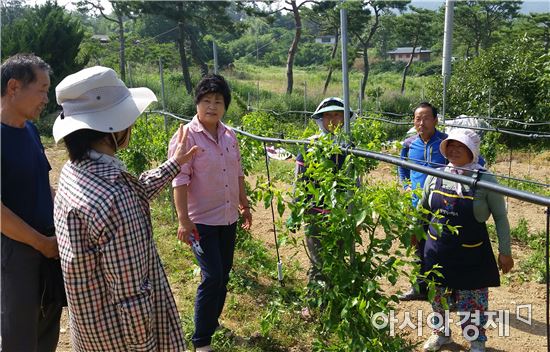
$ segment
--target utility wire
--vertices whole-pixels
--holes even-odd
[[[258,111],[269,112],[273,114],[274,115],[279,116],[291,114],[312,114],[315,112],[309,111],[291,110],[283,112],[280,113],[274,110],[269,109],[255,108],[249,107],[249,110]]]
[[[452,127],[476,130],[483,131],[487,131],[496,132],[504,134],[508,134],[513,136],[522,137],[533,139],[546,138],[550,138],[550,134],[543,133],[536,131],[529,131],[513,129],[494,127],[485,127],[467,126],[445,123],[445,127]],[[256,108],[249,106],[247,110],[254,111],[260,111],[269,112],[277,116],[288,114],[311,114],[314,113],[310,111],[288,110],[290,111],[279,112],[269,109],[264,109]],[[378,120],[388,123],[399,125],[412,125],[412,122],[400,121],[395,121],[384,119],[365,116],[360,116],[357,118],[363,118],[367,119]],[[452,122],[457,119],[447,120]]]
[[[548,122],[527,122],[521,121],[505,118],[492,117],[480,116],[468,116],[464,115],[457,118],[471,118],[483,120],[488,120],[503,121],[522,125],[527,126],[543,126],[550,125],[550,121]],[[377,110],[364,110],[364,113],[371,113],[384,115],[398,117],[407,117],[411,118],[412,114],[407,114],[390,112]],[[296,111],[288,111],[275,114],[282,115],[288,113],[292,113]],[[452,119],[446,119],[446,121],[452,121],[458,119],[456,118]],[[523,130],[511,130],[514,131],[525,131]]]
[[[179,28],[177,26],[168,30],[153,37],[148,38],[141,41],[141,40],[137,43],[133,42],[129,42],[125,40],[125,49],[123,50],[127,50],[130,46],[138,46],[144,44],[164,35],[169,33]],[[122,50],[122,48],[115,48],[105,47],[104,49],[112,53],[120,53]]]
[[[498,178],[507,179],[516,181],[524,183],[528,183],[547,188],[550,188],[550,184],[543,183],[541,182],[524,179],[515,178],[515,177],[498,174],[486,171],[478,170],[478,174],[485,174],[492,175]],[[445,167],[449,165],[445,164],[429,161],[407,157],[408,158],[401,158],[404,160],[408,160],[421,163],[426,163],[434,166],[441,167]],[[459,167],[453,166],[453,168],[458,169],[465,171],[470,169]],[[399,156],[387,153],[386,155],[397,157],[401,157]]]
[[[457,118],[473,118],[483,120],[489,120],[509,122],[526,126],[541,126],[550,125],[550,122],[527,122],[506,118],[493,117],[481,116],[472,116],[462,115]],[[366,110],[363,112],[368,112],[385,115],[391,116],[402,117],[411,117],[413,114],[403,114],[383,111],[373,110]],[[453,119],[445,119],[448,120],[455,120]]]
[[[281,33],[282,34],[277,34],[268,42],[260,47],[259,47],[248,53],[243,56],[239,57],[239,59],[244,58],[250,55],[255,54],[255,52],[266,47],[276,40],[280,38],[283,34]]]
[[[474,118],[486,120],[490,120],[503,121],[528,126],[537,126],[550,125],[550,122],[526,122],[505,118],[492,117],[480,116],[473,116]],[[471,117],[469,116],[464,116],[467,117]]]
[[[243,134],[261,138],[260,140],[270,141],[275,143],[300,144],[309,144],[310,140],[292,140],[281,138],[259,137],[249,133],[233,127],[234,130]],[[524,179],[516,178],[511,176],[507,176],[486,171],[480,171],[477,173],[493,175],[498,178],[514,180],[519,182],[532,184],[546,188],[550,188],[550,184]],[[426,163],[432,166],[441,167],[448,166],[444,164],[412,158],[402,158],[401,156],[388,153],[376,152],[370,152],[386,157],[397,158],[403,161],[410,161],[416,163],[413,165],[420,166],[416,162]],[[178,120],[187,122],[191,121],[192,117],[186,116],[178,116],[178,115],[160,110],[154,110],[150,113],[155,113],[164,114]],[[455,167],[456,169],[469,170],[461,167]],[[433,167],[421,166],[425,168],[434,169]],[[429,173],[427,172],[420,171],[424,173]],[[408,169],[411,168],[403,166]]]
[[[467,176],[454,174],[437,169],[416,164],[391,155],[357,148],[347,147],[344,152],[377,160],[386,162],[430,175],[465,184],[473,188],[477,187],[495,192],[532,203],[546,206],[550,206],[550,198],[545,196],[523,191],[487,181],[479,180],[475,178]],[[268,138],[255,135],[233,127],[233,130],[241,134],[256,140],[276,143],[291,144],[308,145],[312,142],[308,140],[297,140],[274,138]]]
[[[497,132],[514,136],[529,138],[533,139],[546,138],[550,138],[550,134],[547,134],[534,131],[525,131],[526,133],[515,132],[518,130],[504,129],[496,127],[491,128],[481,127],[468,126],[449,124],[445,123],[445,127],[453,127],[469,129],[476,130]]]
[[[522,137],[535,139],[542,138],[550,138],[550,134],[542,132],[532,131],[528,131],[513,129],[505,129],[497,127],[486,127],[472,126],[458,125],[450,123],[446,123],[457,119],[451,120],[446,120],[444,127],[450,127],[461,128],[474,130],[487,131],[497,132]],[[413,125],[413,121],[396,121],[373,117],[367,116],[361,116],[358,118],[381,121],[387,123],[397,125]],[[523,132],[529,132],[527,133],[521,133]]]

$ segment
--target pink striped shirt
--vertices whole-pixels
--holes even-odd
[[[220,121],[217,128],[218,139],[217,143],[195,116],[191,122],[185,126],[188,130],[188,149],[197,144],[200,148],[191,161],[183,165],[180,172],[172,182],[174,188],[183,185],[188,185],[188,214],[191,222],[208,225],[230,225],[239,218],[239,177],[244,176],[241,164],[241,157],[238,143],[235,133]],[[172,138],[169,145],[168,154],[171,158],[177,147],[177,132]]]

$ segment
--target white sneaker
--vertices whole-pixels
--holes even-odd
[[[197,352],[209,352],[213,351],[210,345],[205,346],[199,347],[194,350]]]
[[[479,341],[476,340],[471,342],[470,352],[484,352],[486,351],[485,346],[485,342]]]
[[[444,345],[452,343],[452,337],[450,336],[446,336],[442,335],[432,334],[428,339],[423,346],[423,350],[426,351],[437,351]]]

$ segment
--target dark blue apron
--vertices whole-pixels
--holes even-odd
[[[427,236],[426,244],[424,249],[425,269],[427,271],[433,268],[436,263],[443,267],[436,270],[443,274],[443,278],[432,275],[430,276],[440,285],[455,289],[475,289],[500,286],[498,267],[493,253],[485,223],[478,223],[473,212],[474,189],[471,189],[460,197],[455,190],[445,188],[442,183],[442,179],[438,178],[431,197],[431,212],[439,211],[441,218],[432,217]],[[439,236],[432,223],[447,224],[458,227],[458,234],[452,233],[444,224],[442,232]]]

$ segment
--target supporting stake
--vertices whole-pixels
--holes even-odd
[[[272,198],[270,204],[272,219],[273,231],[277,257],[278,280],[280,285],[284,287],[282,267],[282,262],[280,258],[278,241],[275,223],[275,219],[273,203],[273,199]],[[268,185],[271,194],[273,197],[273,193],[271,191],[271,185],[272,187],[269,168],[269,158],[267,152],[267,146],[265,140],[263,144],[265,156],[266,171],[267,175]]]

